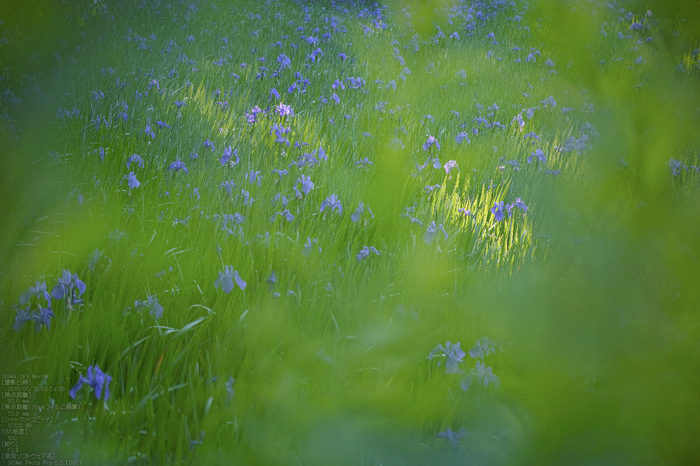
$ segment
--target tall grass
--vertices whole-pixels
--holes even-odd
[[[699,458],[699,305],[698,94],[692,54],[679,55],[671,32],[683,26],[640,5],[591,2],[488,2],[479,4],[392,2],[385,6],[360,2],[124,2],[31,3],[3,10],[2,139],[1,313],[3,374],[46,374],[31,402],[50,406],[51,420],[18,437],[19,451],[45,451],[95,464],[692,464]],[[52,289],[65,268],[86,283],[84,302],[68,310],[65,300],[53,299],[51,329],[13,328],[20,296],[39,280]],[[493,350],[482,358],[464,355],[457,374],[447,369],[445,356],[427,358],[435,346],[459,342],[464,352],[489,339]],[[94,364],[113,378],[106,403],[85,386],[72,401],[68,392]],[[499,378],[498,387],[474,380],[466,392],[459,384],[481,362]],[[214,285],[229,265],[247,284],[228,293]],[[519,197],[528,206],[496,220],[494,204],[512,205]],[[316,185],[306,194],[296,193],[302,173]],[[343,212],[320,206],[333,193],[341,201]],[[289,145],[275,141],[274,128],[289,127]],[[219,162],[228,147],[237,151],[238,165]],[[295,116],[280,117],[274,109],[280,101],[294,109]],[[156,297],[164,312],[158,320],[145,303]],[[315,151],[316,163],[302,165],[299,156]],[[357,222],[350,219],[360,202],[368,207]],[[379,253],[357,259],[364,246],[374,246]],[[245,121],[255,105],[270,112]],[[292,66],[279,70],[278,55],[289,56]],[[141,185],[131,189],[125,177],[132,171]],[[66,403],[80,403],[81,410],[56,409]],[[179,159],[189,172],[168,169]],[[539,148],[547,160],[527,160]],[[441,145],[422,149],[430,135]],[[448,173],[444,165],[452,159],[459,165]],[[357,90],[348,77],[365,80]],[[294,219],[275,216],[287,208]],[[466,131],[470,142],[454,139]],[[319,47],[324,55],[307,59]]]

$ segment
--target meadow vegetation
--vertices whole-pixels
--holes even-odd
[[[700,205],[698,13],[678,2],[570,1],[234,1],[82,1],[33,1],[0,9],[0,330],[3,374],[45,374],[31,401],[53,417],[18,438],[19,451],[45,451],[86,464],[417,464],[693,464],[700,459]]]

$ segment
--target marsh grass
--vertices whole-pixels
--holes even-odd
[[[674,69],[676,57],[664,47],[661,21],[638,33],[629,29],[645,12],[633,5],[634,19],[598,3],[489,3],[481,9],[497,13],[467,35],[463,18],[449,17],[450,2],[393,4],[379,16],[371,4],[267,2],[195,4],[83,2],[51,5],[37,2],[5,14],[4,74],[3,172],[2,303],[3,373],[47,374],[44,385],[65,391],[35,393],[32,403],[71,403],[67,390],[94,364],[113,377],[106,406],[86,387],[77,395],[82,411],[49,410],[54,420],[19,438],[22,451],[35,447],[90,464],[553,464],[580,462],[627,464],[690,463],[698,457],[698,262],[698,174],[691,168],[671,175],[669,158],[697,166],[698,95],[691,54],[682,58],[686,73]],[[83,304],[71,311],[54,299],[51,330],[12,329],[18,297],[38,280],[52,288],[63,268],[78,274],[87,286]],[[486,335],[498,349],[483,360],[500,379],[500,387],[474,385],[463,393],[459,374],[446,374],[444,360],[426,358],[435,345],[460,341],[465,352]],[[227,294],[213,284],[228,265],[248,284]],[[299,34],[320,36],[332,15],[348,30],[312,46]],[[529,206],[497,222],[491,210],[496,202],[513,203],[518,197]],[[276,88],[296,116],[277,117],[269,89]],[[321,147],[329,159],[299,168],[290,163]],[[302,174],[310,176],[315,188],[299,199],[293,190]],[[337,78],[364,78],[361,89],[331,89]],[[165,311],[158,321],[140,302],[155,295]],[[297,70],[310,82],[305,93],[287,91]],[[290,146],[274,142],[273,124],[289,127]],[[344,213],[318,209],[331,193],[338,195]],[[448,428],[470,432],[453,444],[435,435]],[[472,119],[489,114],[506,129],[477,127]],[[270,218],[284,208],[272,200],[281,192],[294,219]],[[219,159],[227,146],[237,150],[240,163],[222,165]],[[243,117],[255,106],[271,109],[251,125]],[[281,52],[290,56],[293,65],[272,78]],[[349,217],[360,201],[372,208],[355,223]],[[589,140],[580,149],[558,150],[585,133]],[[430,222],[445,228],[429,243],[424,240]],[[380,254],[356,260],[363,246],[375,246]],[[441,168],[416,169],[430,157],[439,157]],[[80,110],[80,116],[56,118],[56,108]],[[124,177],[133,170],[141,186],[130,190]],[[459,367],[468,373],[477,362],[467,354]],[[312,64],[305,57],[319,46],[325,54]],[[140,154],[144,167],[126,166],[133,154]],[[221,217],[236,213],[246,218],[238,225]],[[420,148],[432,134],[442,147]],[[537,147],[547,162],[526,160]],[[454,159],[460,168],[446,174],[442,165]],[[454,137],[465,130],[472,141],[458,144]],[[178,159],[190,172],[167,170]],[[249,172],[260,171],[262,181],[249,182]],[[510,122],[522,112],[525,128]],[[541,104],[552,95],[557,107]],[[526,63],[533,47],[541,53]],[[234,181],[230,194],[221,183]]]

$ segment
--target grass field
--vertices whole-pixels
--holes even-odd
[[[700,172],[699,13],[685,2],[514,1],[456,2],[234,1],[192,2],[34,1],[0,7],[0,325],[3,389],[30,380],[30,398],[3,403],[3,462],[19,459],[21,453],[52,453],[66,464],[281,464],[314,465],[698,464],[700,460]],[[29,414],[43,418],[19,433]]]

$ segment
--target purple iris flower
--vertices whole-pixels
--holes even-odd
[[[91,120],[95,127],[95,131],[98,131],[100,127],[100,123],[104,120],[105,126],[109,126],[108,125],[107,121],[102,119],[102,118],[99,114],[96,118],[92,119]]]
[[[229,195],[231,195],[232,189],[233,188],[235,187],[235,183],[231,180],[230,181],[226,181],[221,183],[220,186],[226,189]]]
[[[138,155],[134,153],[127,161],[127,169],[130,168],[131,163],[135,163],[139,168],[143,168],[143,162],[142,158]]]
[[[526,213],[528,209],[528,208],[525,204],[521,199],[522,198],[517,198],[515,204],[513,205],[521,210]]]
[[[15,305],[16,314],[15,321],[13,325],[13,329],[17,332],[19,332],[26,322],[32,320],[35,314],[30,312],[30,305],[25,308],[21,308]]]
[[[464,141],[466,140],[467,144],[471,142],[468,136],[468,133],[466,132],[461,132],[457,134],[455,138],[456,143],[460,144]]]
[[[367,165],[373,165],[373,161],[372,163],[368,158],[368,157],[363,158],[365,159],[361,159],[355,162],[355,165],[360,165],[360,168],[364,168],[366,164]]]
[[[358,89],[366,84],[366,82],[363,78],[357,77],[347,77],[346,80],[348,83],[349,87],[354,89]]]
[[[277,139],[274,141],[281,144],[286,144],[289,148],[290,144],[290,141],[286,138],[281,135],[277,129],[276,132]]]
[[[448,340],[445,346],[439,345],[429,353],[428,359],[432,360],[433,357],[440,356],[447,356],[447,361],[445,365],[447,374],[459,372],[459,364],[466,354],[460,347],[461,343],[452,344]]]
[[[270,292],[272,292],[275,284],[276,282],[276,275],[274,271],[272,271],[270,276],[268,277],[266,281],[268,282]]]
[[[288,209],[286,209],[281,212],[275,212],[275,213],[271,219],[271,223],[272,221],[273,223],[278,215],[285,217],[285,219],[289,222],[291,222],[295,218]]]
[[[280,99],[280,95],[278,91],[274,88],[270,89],[270,96],[271,98],[274,97],[277,99]]]
[[[491,209],[491,213],[493,213],[495,217],[497,222],[498,222],[502,221],[504,212],[503,213],[504,203],[503,201],[500,202],[495,202],[494,207]]]
[[[46,308],[40,307],[38,314],[34,314],[35,326],[35,331],[40,331],[42,326],[46,326],[48,331],[50,328],[50,323],[51,319],[55,316],[50,308]]]
[[[323,212],[326,207],[329,207],[334,212],[337,208],[340,215],[343,209],[341,204],[339,200],[334,193],[328,197],[322,202],[320,207],[320,211]]]
[[[232,215],[226,214],[222,216],[224,221],[222,226],[222,230],[228,228],[229,221],[235,225],[239,225],[245,221],[245,217],[237,212]],[[215,215],[215,218],[219,216]]]
[[[544,107],[550,106],[552,107],[556,107],[556,103],[553,97],[554,96],[550,96],[542,101],[541,102]]]
[[[221,287],[222,291],[228,294],[233,290],[234,286],[234,278],[236,283],[240,288],[240,289],[244,290],[246,286],[246,282],[242,280],[237,271],[233,270],[232,266],[225,266],[224,272],[219,272],[219,276],[215,282],[215,289]]]
[[[39,332],[44,324],[50,331],[50,321],[55,315],[49,307],[46,308],[39,306],[39,312],[31,312],[31,305],[23,309],[15,305],[16,313],[15,321],[12,328],[17,332],[22,328],[27,321],[34,320],[35,322],[35,331]],[[49,299],[49,305],[50,307],[50,301]]]
[[[283,53],[278,56],[277,61],[280,65],[279,70],[281,71],[287,68],[291,68],[291,59],[285,54]]]
[[[432,221],[428,227],[424,240],[427,244],[431,244],[434,238],[435,233],[440,229],[444,234],[445,240],[448,240],[448,235],[444,228],[443,224],[441,224],[436,227],[435,221]]]
[[[518,113],[513,119],[511,123],[511,125],[519,124],[521,131],[525,124],[525,121],[523,120],[522,113]]]
[[[177,160],[170,164],[170,165],[168,169],[170,170],[174,170],[176,172],[182,170],[186,173],[188,174],[188,170],[182,161],[178,160]]]
[[[46,282],[41,282],[41,283],[37,281],[35,286],[29,288],[29,290],[22,294],[19,299],[20,304],[23,305],[29,302],[30,298],[34,296],[39,296],[45,298],[50,304],[51,297],[47,290]]]
[[[424,151],[428,151],[431,145],[435,145],[437,149],[440,149],[440,146],[435,137],[431,136],[429,136],[427,140],[423,145],[422,147]]]
[[[286,196],[282,195],[281,193],[277,193],[273,198],[271,202],[273,206],[276,206],[277,202],[280,202],[282,207],[286,207],[289,201]]]
[[[511,165],[514,171],[519,171],[520,169],[520,165],[517,161],[517,160],[514,159],[510,161],[505,161],[504,164],[508,164]]]
[[[459,432],[452,431],[450,427],[447,427],[446,430],[437,434],[436,437],[446,439],[450,441],[453,447],[457,447],[459,440],[463,437],[468,437],[474,434],[467,432],[466,428],[462,427]]]
[[[444,166],[444,168],[446,172],[446,174],[449,174],[452,169],[459,169],[457,162],[453,160],[449,160]]]
[[[108,386],[112,379],[112,377],[106,374],[99,369],[99,366],[95,365],[96,366],[90,366],[87,370],[87,377],[80,376],[78,383],[74,387],[70,389],[69,394],[72,399],[75,399],[77,391],[85,384],[86,384],[93,388],[97,399],[100,400],[104,392],[104,401],[106,402],[110,395]]]
[[[293,108],[289,105],[286,105],[282,103],[281,103],[276,107],[276,111],[278,115],[282,117],[287,116],[294,116],[294,112]]]
[[[16,331],[19,331],[27,321],[34,320],[36,332],[41,331],[41,328],[44,324],[50,331],[50,320],[54,315],[51,309],[51,297],[47,290],[46,282],[36,282],[35,286],[29,288],[29,290],[21,295],[19,299],[20,305],[28,304],[33,296],[37,296],[36,304],[39,308],[38,313],[37,311],[31,312],[32,305],[30,304],[25,308],[21,308],[15,305],[16,313],[15,321],[12,328]],[[43,297],[47,302],[46,307],[42,306],[37,300]]]
[[[257,119],[257,115],[264,112],[264,111],[257,106],[255,106],[250,112],[245,114],[246,121],[250,124],[256,123]]]
[[[424,165],[419,165],[419,164],[414,162],[419,173],[424,169],[426,168],[430,160],[430,159],[423,164]]]
[[[213,142],[207,139],[202,145],[205,147],[209,148],[213,151],[215,150]]]
[[[298,179],[297,183],[301,183],[302,185],[302,189],[305,195],[308,195],[309,193],[314,187],[315,186],[308,176],[302,175],[300,179]]]
[[[505,207],[507,209],[508,217],[511,218],[512,216],[512,210],[515,206],[514,202],[513,204],[506,204]]]
[[[285,127],[280,125],[276,123],[274,123],[271,128],[269,134],[273,134],[273,133],[279,137],[280,135],[288,133],[291,131],[291,127]]]
[[[146,301],[135,301],[135,307],[137,308],[142,307],[146,307],[150,309],[150,314],[155,316],[155,319],[159,319],[162,317],[164,309],[155,295],[149,295]]]
[[[533,158],[537,158],[540,162],[545,163],[546,161],[546,157],[541,149],[536,149],[527,159],[528,163],[532,162]]]
[[[345,86],[343,82],[338,79],[337,79],[331,86],[333,90],[337,89],[339,87],[344,90],[345,88]]]
[[[155,138],[155,134],[152,130],[150,124],[147,124],[143,132],[150,136],[151,136],[153,140]]]
[[[306,244],[303,246],[302,250],[302,254],[307,257],[310,255],[311,251],[312,245],[318,242],[317,238],[313,240],[310,239],[312,238],[308,237],[307,238]],[[322,251],[322,249],[319,245],[318,250],[319,255]]]
[[[140,182],[138,181],[134,172],[130,172],[129,174],[124,177],[124,178],[128,180],[128,185],[131,190],[140,186]]]
[[[288,171],[285,169],[274,169],[273,168],[272,173],[277,173],[279,176],[281,181],[285,175],[288,175]]]
[[[59,300],[65,297],[68,298],[68,307],[70,308],[71,304],[79,304],[83,301],[78,298],[86,292],[86,284],[80,280],[77,274],[72,274],[68,269],[63,269],[62,275],[58,280],[58,282],[52,291],[51,294],[53,298]],[[77,291],[77,298],[75,295],[74,291]]]
[[[222,165],[226,165],[234,155],[236,159],[235,162],[230,161],[232,165],[235,165],[239,163],[239,158],[237,153],[237,149],[232,150],[231,146],[228,146],[228,148],[224,149],[224,152],[220,160],[220,161]]]
[[[360,201],[356,210],[351,216],[351,220],[356,223],[360,218],[364,212],[364,210],[366,207],[370,214],[372,219],[374,219],[374,215],[369,206],[368,205],[366,206]]]
[[[400,214],[400,217],[407,217],[409,218],[411,223],[417,223],[421,226],[423,226],[423,223],[417,218],[413,217],[408,213],[404,213],[406,214]]]
[[[260,171],[256,171],[254,170],[250,172],[249,171],[248,177],[250,185],[251,184],[255,182],[257,179],[258,185],[259,187],[261,182],[262,177],[258,175],[260,175]]]
[[[488,121],[486,118],[482,117],[476,117],[471,121],[474,122],[475,122],[479,124],[479,126],[482,124],[488,125]]]
[[[356,257],[358,261],[361,261],[366,258],[372,253],[377,254],[375,255],[380,255],[380,252],[373,246],[370,247],[364,246],[357,255]]]
[[[248,191],[244,190],[241,190],[241,194],[243,197],[243,205],[247,207],[252,207],[252,202],[253,204],[254,200]]]
[[[313,63],[315,62],[318,56],[318,55],[322,56],[324,55],[321,49],[320,48],[316,48],[310,55],[308,55],[307,59],[311,61]]]

